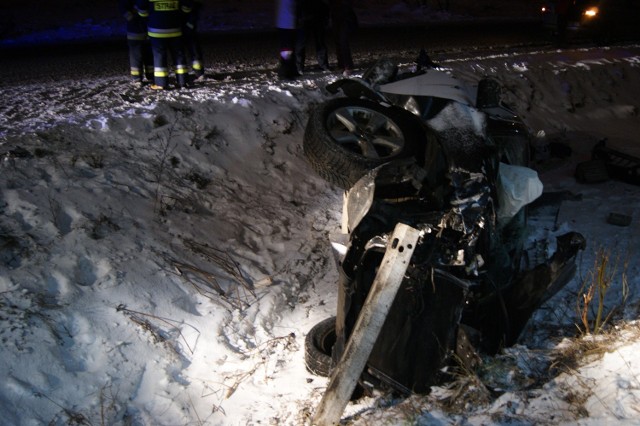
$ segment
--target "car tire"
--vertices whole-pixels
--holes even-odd
[[[333,366],[331,352],[336,340],[336,317],[330,317],[316,324],[308,333],[305,340],[305,363],[307,370],[311,373],[319,376],[328,377]]]
[[[327,181],[343,189],[349,189],[367,172],[387,162],[416,155],[425,140],[424,131],[417,118],[407,111],[397,107],[386,107],[375,102],[363,99],[337,98],[321,104],[312,111],[305,130],[303,144],[305,156],[314,170]]]

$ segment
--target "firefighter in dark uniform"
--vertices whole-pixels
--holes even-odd
[[[188,64],[190,65],[194,75],[194,79],[198,81],[204,78],[203,53],[198,31],[198,25],[203,5],[202,0],[194,0],[192,12],[186,16],[186,17],[183,29],[183,36],[187,59]]]
[[[148,19],[147,33],[150,38],[154,61],[154,82],[151,89],[167,89],[169,73],[168,60],[170,54],[175,65],[176,78],[178,87],[187,87],[187,69],[183,50],[182,31],[182,25],[186,15],[192,12],[193,0],[136,0],[136,6],[141,17]]]
[[[147,25],[146,20],[137,13],[135,6],[135,0],[119,0],[119,11],[126,21],[127,39],[129,53],[130,71],[133,83],[142,85],[145,75],[149,81],[153,78],[153,59],[150,45],[147,34]]]

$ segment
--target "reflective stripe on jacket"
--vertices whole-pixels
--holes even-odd
[[[182,35],[181,27],[186,15],[191,12],[193,5],[193,0],[136,0],[136,7],[140,16],[144,17],[148,17],[148,36],[156,38],[169,38],[178,37]]]

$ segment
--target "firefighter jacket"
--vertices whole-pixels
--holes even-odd
[[[119,0],[118,6],[120,15],[126,20],[127,40],[147,40],[147,21],[139,15],[135,7],[135,0]]]
[[[148,18],[148,33],[149,37],[158,38],[173,38],[182,36],[182,25],[187,14],[191,13],[193,5],[193,0],[136,0],[136,5],[139,15],[144,18]]]

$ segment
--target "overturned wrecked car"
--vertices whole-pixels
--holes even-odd
[[[444,376],[445,367],[456,361],[472,369],[480,353],[492,354],[515,343],[534,310],[566,284],[575,272],[575,256],[586,244],[580,233],[550,234],[546,244],[533,243],[530,236],[531,202],[545,198],[536,172],[528,167],[530,159],[530,132],[520,118],[502,102],[499,81],[486,77],[475,85],[458,79],[429,63],[423,51],[417,69],[400,74],[396,65],[386,60],[379,61],[360,78],[341,79],[326,88],[337,96],[317,106],[311,113],[304,136],[304,152],[313,169],[330,183],[346,191],[342,233],[332,238],[339,274],[337,315],[320,322],[307,333],[305,359],[309,372],[329,377],[346,353],[355,328],[365,312],[385,254],[394,246],[392,235],[398,224],[404,224],[417,232],[417,242],[406,246],[411,249],[410,260],[401,266],[401,282],[385,313],[383,324],[357,378],[361,392],[377,387],[390,388],[403,394],[425,393]]]

